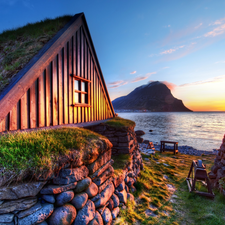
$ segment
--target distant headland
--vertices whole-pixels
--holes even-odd
[[[120,111],[140,111],[163,112],[190,112],[193,111],[189,109],[185,106],[184,105],[182,101],[178,99],[173,96],[170,90],[165,84],[158,81],[155,81],[138,87],[128,94],[128,95],[117,98],[114,100],[112,102],[115,110]]]

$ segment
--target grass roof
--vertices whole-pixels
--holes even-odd
[[[51,38],[71,20],[72,16],[68,15],[63,16],[54,19],[46,19],[36,23],[29,23],[22,27],[5,31],[0,34],[0,94],[5,87],[9,84],[11,80],[39,51]]]

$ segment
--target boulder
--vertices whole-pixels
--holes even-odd
[[[119,191],[121,191],[125,189],[125,182],[124,181],[120,184],[119,185],[116,189]]]
[[[74,225],[87,225],[95,216],[95,206],[93,202],[89,200],[88,200],[85,206],[80,210],[79,211],[75,220],[73,224]]]
[[[18,219],[18,225],[32,225],[43,222],[52,214],[54,210],[54,205],[52,204],[46,203],[44,204],[43,204],[41,209],[40,209],[34,213],[28,216],[21,219]]]
[[[124,190],[120,192],[116,191],[115,193],[118,197],[121,203],[125,203],[126,205],[127,201],[127,192]]]
[[[120,201],[117,195],[113,194],[111,197],[112,201],[113,199],[114,207],[118,207],[120,203]]]
[[[15,200],[4,202],[4,203],[0,205],[0,214],[3,214],[12,212],[16,210],[20,211],[25,210],[29,208],[30,208],[37,203],[37,198],[35,197],[30,197],[32,198],[27,198]]]
[[[42,199],[49,203],[55,204],[53,203],[55,203],[55,199],[54,195],[42,195],[42,197],[41,195]]]
[[[72,191],[65,191],[67,192],[63,192],[59,194],[56,198],[56,205],[58,206],[62,206],[66,203],[70,202],[74,197],[74,192]]]
[[[121,208],[117,207],[113,209],[112,212],[112,218],[115,219],[118,215],[120,211],[120,209]]]
[[[98,169],[108,162],[111,158],[111,149],[105,152],[101,155],[98,158],[98,159],[91,164],[87,166],[89,170],[90,174],[91,174],[95,173]]]
[[[88,224],[91,225],[104,225],[102,217],[98,211],[95,212],[95,216],[94,219]]]
[[[135,200],[133,194],[129,193],[127,193],[127,198],[128,200],[133,202]]]
[[[45,221],[42,222],[37,225],[47,225],[49,224]]]
[[[110,210],[108,210],[110,209],[106,207],[104,211],[103,210],[102,218],[104,222],[105,225],[111,225],[112,223],[112,215]]]
[[[23,198],[28,197],[32,197],[36,196],[43,187],[44,186],[46,182],[34,182],[30,183],[26,183],[17,185],[15,185],[8,187],[1,187],[0,190],[0,200],[14,200]]]
[[[87,167],[83,165],[83,166],[75,168],[69,169],[71,168],[63,169],[60,171],[58,176],[53,179],[53,183],[56,184],[60,184],[60,185],[64,184],[68,184],[76,182],[82,180],[88,176],[89,172],[89,171]]]
[[[75,189],[74,190],[75,193],[78,193],[83,191],[88,188],[92,181],[91,178],[88,177],[78,182]]]
[[[114,207],[114,203],[112,199],[110,198],[108,202],[108,207],[110,210],[111,212]]]
[[[65,191],[74,189],[76,187],[77,183],[78,182],[76,182],[66,185],[49,185],[43,188],[40,192],[42,194],[59,194]]]
[[[139,143],[143,143],[144,139],[138,136],[136,137],[137,139],[138,144]]]
[[[136,131],[135,132],[136,136],[141,136],[145,134],[146,133],[142,130],[138,130]]]
[[[53,214],[50,217],[48,221],[48,224],[51,225],[71,225],[75,219],[77,214],[76,211],[75,207],[70,204],[66,204],[54,210]]]
[[[87,193],[89,198],[91,198],[97,195],[98,193],[98,186],[94,183],[92,182],[89,186],[85,191]]]
[[[113,177],[110,177],[110,178],[106,180],[103,184],[98,187],[98,193],[102,192],[106,187],[107,186],[113,181]]]
[[[26,210],[22,211],[20,211],[17,215],[17,216],[19,219],[27,216],[34,213],[43,207],[42,206],[39,201],[38,203],[33,206],[30,208]]]
[[[2,214],[4,215],[0,215],[0,224],[4,224],[2,223],[6,224],[5,223],[7,224],[12,222],[14,218],[14,214]]]
[[[86,193],[80,193],[76,195],[74,195],[76,196],[72,199],[71,204],[78,210],[82,208],[83,208],[86,203],[88,199],[88,194]]]
[[[111,183],[100,193],[100,197],[95,203],[95,207],[97,208],[105,205],[107,202],[111,197],[115,190],[113,183]]]

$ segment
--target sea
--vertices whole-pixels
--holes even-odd
[[[190,146],[198,150],[202,150],[211,151],[214,149],[219,149],[222,142],[223,137],[225,133],[225,112],[128,112],[119,112],[118,115],[123,118],[128,119],[135,121],[136,125],[135,130],[142,130],[146,133],[142,137],[147,140],[151,141],[155,144],[160,144],[160,140],[171,141],[178,141],[180,146]]]

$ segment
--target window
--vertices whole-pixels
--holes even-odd
[[[86,107],[90,107],[90,83],[91,81],[84,78],[73,75],[74,81],[74,101],[73,106],[79,106]]]

